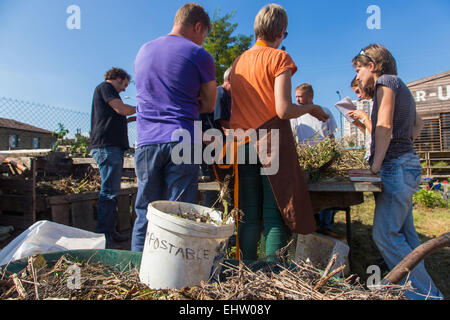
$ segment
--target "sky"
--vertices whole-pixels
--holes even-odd
[[[102,81],[105,71],[114,66],[122,68],[134,75],[134,60],[140,47],[145,43],[170,32],[175,11],[188,1],[164,0],[0,0],[0,96],[33,102],[81,112],[90,113],[94,88]],[[350,83],[355,74],[350,61],[364,47],[372,43],[381,43],[389,49],[397,60],[399,75],[404,81],[408,82],[450,70],[450,0],[411,1],[407,0],[342,0],[338,1],[322,0],[309,1],[291,0],[276,2],[286,9],[289,20],[289,35],[283,44],[299,68],[292,81],[293,88],[304,82],[311,83],[315,91],[314,103],[329,108],[339,124],[340,115],[334,107],[340,96],[355,99]],[[231,22],[239,24],[235,33],[253,35],[253,21],[259,9],[273,1],[245,0],[197,0],[212,17],[218,9],[220,16],[230,12],[236,12]],[[80,8],[79,29],[68,29],[67,24],[74,12],[66,12],[72,4]],[[127,103],[136,105],[134,85],[130,85],[128,89],[122,96]],[[380,11],[376,17],[368,8],[375,5]],[[380,21],[380,28],[368,28],[375,21]]]

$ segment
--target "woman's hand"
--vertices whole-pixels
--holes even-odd
[[[355,109],[357,110],[351,111],[347,114],[354,119],[359,120],[364,120],[364,119],[368,120],[369,119],[369,115],[368,117],[367,113],[360,109]]]
[[[370,172],[375,175],[379,175],[378,174],[381,168],[380,166],[374,163],[370,168]]]

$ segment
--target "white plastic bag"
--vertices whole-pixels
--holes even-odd
[[[45,253],[69,250],[92,249],[105,249],[106,240],[104,234],[99,234],[44,220],[35,223],[12,241],[4,248],[0,252],[0,266],[5,265],[12,261],[20,259],[34,254]]]

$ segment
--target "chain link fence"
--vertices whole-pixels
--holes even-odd
[[[90,135],[91,114],[87,112],[82,112],[56,107],[33,102],[24,101],[0,96],[0,118],[11,119],[53,132],[57,132],[60,128],[60,124],[69,131],[67,138],[72,139],[77,133],[87,137],[91,136]],[[128,123],[128,131],[130,146],[134,147],[137,135],[136,128],[136,122]]]

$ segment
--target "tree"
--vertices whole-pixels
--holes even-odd
[[[217,9],[212,20],[212,29],[205,40],[204,47],[212,56],[215,62],[216,72],[216,80],[218,84],[222,83],[224,73],[233,63],[236,58],[246,50],[249,48],[253,40],[253,35],[247,36],[240,34],[234,36],[233,34],[237,27],[237,23],[232,24],[229,20],[235,15],[235,11],[227,14],[219,18],[219,9]]]

